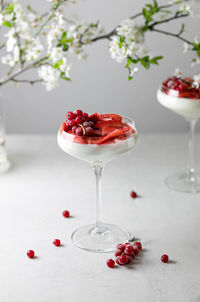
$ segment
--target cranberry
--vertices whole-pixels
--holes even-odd
[[[66,123],[67,128],[70,129],[71,129],[71,125],[70,124],[71,120],[67,120]]]
[[[133,248],[130,244],[130,246],[126,246],[125,250],[123,251],[128,255],[132,255],[133,253]]]
[[[117,257],[116,259],[116,263],[119,265],[121,265],[120,261],[119,263],[119,258],[121,257]]]
[[[77,128],[77,126],[73,126],[72,129],[72,131],[74,134]]]
[[[64,210],[66,211],[63,211],[63,215],[66,219],[67,218],[70,216],[70,212],[68,210]]]
[[[132,245],[128,242],[124,243],[124,245],[125,247],[130,246]]]
[[[76,110],[74,113],[78,116],[82,116],[83,114],[84,113],[80,110]]]
[[[59,239],[55,239],[53,242],[54,245],[56,246],[60,246],[61,243]]]
[[[87,120],[89,116],[87,113],[83,113],[83,117]]]
[[[83,125],[86,129],[86,127],[90,127],[90,126],[89,122],[85,121],[84,123],[83,121]]]
[[[75,119],[76,115],[75,113],[71,112],[67,112],[66,116],[68,120],[70,120]]]
[[[133,251],[136,256],[139,252],[139,250],[137,246],[133,246]]]
[[[83,122],[83,118],[81,116],[77,116],[75,120],[76,125],[77,124],[81,124]]]
[[[86,136],[93,136],[94,135],[94,131],[93,128],[89,127],[87,127],[86,129],[85,127]]]
[[[115,255],[116,257],[121,256],[122,251],[118,249],[115,251]]]
[[[27,252],[27,256],[30,258],[34,258],[35,252],[32,250],[28,250]]]
[[[115,247],[118,249],[122,251],[123,252],[125,248],[125,245],[120,243]]]
[[[132,262],[133,257],[129,255],[125,256],[127,257],[127,262],[126,263],[128,264]]]
[[[111,268],[113,268],[115,265],[115,261],[112,259],[108,259],[106,262],[107,266]]]
[[[161,256],[161,261],[165,263],[167,263],[169,259],[168,255],[165,254]]]
[[[77,134],[75,135],[82,136],[83,134],[83,129],[81,127],[77,127],[75,133]]]
[[[133,198],[137,198],[138,196],[136,192],[135,191],[131,191],[130,194],[131,197]]]
[[[122,254],[124,255],[121,255],[118,259],[119,263],[122,265],[126,264],[128,260],[126,255]]]
[[[69,123],[68,122],[69,127],[72,127],[76,125],[76,124],[75,120],[70,120],[68,121]]]
[[[133,245],[137,247],[139,250],[142,250],[142,246],[141,242],[137,241],[138,242],[134,242]]]

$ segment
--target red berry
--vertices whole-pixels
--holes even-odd
[[[136,256],[139,252],[139,250],[137,246],[133,246],[133,251]]]
[[[77,128],[77,126],[73,126],[72,129],[72,131],[74,134]]]
[[[53,242],[54,245],[56,246],[60,246],[61,243],[59,239],[55,239]]]
[[[133,198],[137,198],[138,197],[136,192],[135,191],[131,191],[130,194],[131,197]]]
[[[77,116],[75,120],[76,125],[77,124],[81,124],[83,122],[83,118],[81,116]]]
[[[116,259],[116,263],[119,265],[121,265],[120,261],[119,263],[119,258],[121,257],[117,257]]]
[[[81,127],[77,127],[75,133],[76,135],[81,136],[83,135],[83,129]]]
[[[35,252],[32,250],[28,250],[27,252],[27,256],[30,258],[34,258]]]
[[[117,249],[115,252],[115,257],[121,256],[122,252],[121,250]]]
[[[74,113],[78,116],[82,116],[83,114],[84,113],[80,110],[76,110]]]
[[[75,118],[76,116],[76,114],[72,112],[67,112],[66,116],[68,120],[71,120]]]
[[[67,120],[66,123],[67,128],[70,129],[71,129],[70,121],[71,122],[70,120]]]
[[[169,259],[168,255],[165,254],[161,256],[161,261],[165,263],[167,263]]]
[[[127,257],[127,262],[126,263],[128,264],[132,262],[133,257],[129,255],[125,256]]]
[[[69,123],[68,123],[70,127],[72,127],[76,125],[76,124],[75,120],[69,120]]]
[[[121,255],[118,259],[119,263],[122,265],[126,264],[128,260],[127,256],[123,254],[124,255]]]
[[[135,246],[140,250],[142,250],[142,246],[141,242],[137,241],[139,242],[134,242],[133,245]]]
[[[118,249],[122,251],[123,252],[125,248],[125,245],[120,243],[115,247]]]
[[[63,215],[66,219],[67,218],[70,216],[70,212],[68,210],[64,210],[66,211],[63,211]]]
[[[111,268],[113,268],[115,265],[115,261],[112,259],[108,259],[106,262],[107,266]]]
[[[130,244],[130,246],[127,246],[124,251],[126,254],[131,256],[132,254],[133,256],[134,251],[133,253],[133,248]]]
[[[130,246],[132,245],[128,242],[124,243],[124,245],[125,247]]]
[[[89,127],[87,127],[86,129],[85,127],[86,136],[93,136],[94,135],[94,131],[93,128]]]
[[[87,120],[89,116],[87,113],[83,113],[83,117]]]

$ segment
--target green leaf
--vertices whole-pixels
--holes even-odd
[[[120,36],[119,44],[119,48],[123,48],[122,47],[125,40],[125,37],[124,36]]]
[[[55,63],[54,62],[53,68],[58,69],[58,71],[60,67],[63,63],[63,60],[62,59],[60,60]]]
[[[71,81],[71,79],[65,76],[62,76],[61,74],[61,79],[63,79],[67,81]]]
[[[5,21],[1,24],[7,27],[13,27],[12,23],[4,20]]]
[[[129,81],[133,79],[133,77],[132,76],[128,76],[128,79]]]
[[[14,8],[14,3],[10,4],[7,8],[6,6],[4,9],[7,15],[8,14],[9,14],[13,12]]]

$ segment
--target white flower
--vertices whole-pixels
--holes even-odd
[[[182,74],[182,71],[178,68],[176,68],[174,72],[174,76],[179,77],[177,78],[181,78]]]
[[[63,54],[64,56],[62,49],[59,47],[54,47],[48,52],[49,58],[53,61],[51,62],[55,63],[60,60],[63,59]]]
[[[132,68],[129,75],[132,77],[135,76],[133,75],[139,71],[139,68],[138,67],[134,67],[133,70]]]
[[[193,77],[194,82],[193,83],[193,84],[197,89],[200,88],[200,74],[196,75]]]
[[[115,59],[117,63],[122,63],[122,62],[127,56],[127,48],[123,46],[121,47],[119,47],[120,39],[121,38],[117,36],[113,36],[109,45],[109,49],[111,56],[111,58]]]
[[[190,47],[188,43],[184,42],[183,47],[183,53],[187,53],[190,49]]]
[[[8,52],[11,52],[16,44],[17,43],[17,39],[14,37],[15,33],[15,29],[13,28],[9,30],[5,35],[6,38],[7,36],[6,47]]]
[[[44,84],[46,87],[47,91],[49,91],[53,89],[57,86],[59,78],[60,78],[60,72],[56,69],[50,66],[49,66],[43,65],[45,66],[41,66],[38,70],[38,73],[39,77],[43,80]]]
[[[192,8],[191,5],[187,4],[184,4],[180,6],[178,10],[180,11],[178,12],[184,12],[189,14],[190,15],[191,15],[193,11],[192,12]]]
[[[198,16],[199,18],[200,14],[200,1],[198,0],[190,0],[189,3],[191,7],[191,15],[194,16]]]
[[[193,66],[200,64],[200,58],[194,57],[193,59],[192,57],[191,66],[191,67],[195,67]]]
[[[37,60],[40,56],[44,48],[42,44],[40,42],[39,38],[35,38],[37,39],[32,39],[31,43],[28,46],[25,52],[25,58],[27,62],[35,60]]]
[[[125,37],[127,41],[129,41],[139,43],[144,43],[144,34],[141,29],[135,22],[135,21],[129,18],[129,19],[124,20],[117,29],[117,32],[119,36],[121,36]]]
[[[66,57],[63,57],[62,61],[63,61],[62,65],[60,65],[60,71],[64,73],[65,76],[69,78],[70,77],[69,73],[71,69],[71,65],[69,64],[68,63]]]

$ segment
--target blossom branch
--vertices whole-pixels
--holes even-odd
[[[27,83],[31,85],[33,85],[37,83],[41,83],[43,80],[42,79],[28,80],[24,79],[20,79],[12,78],[11,80],[12,82],[21,83]]]

